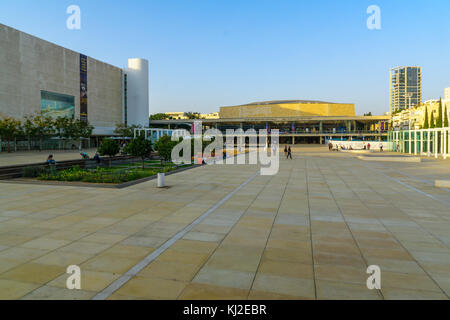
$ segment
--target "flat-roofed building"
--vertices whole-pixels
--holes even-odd
[[[148,88],[148,62],[144,59],[129,59],[127,68],[120,68],[35,37],[4,25],[0,23],[0,118],[8,117],[21,119],[29,115],[44,115],[54,117],[70,117],[89,121],[94,127],[94,135],[112,135],[117,123],[138,124],[148,126],[149,107]]]
[[[224,107],[220,108],[220,119],[233,118],[263,118],[286,117],[319,116],[355,116],[355,104],[323,102],[321,101],[299,100],[281,100],[277,101],[257,102],[243,105]]]
[[[329,139],[352,140],[375,140],[379,141],[387,138],[387,132],[389,128],[390,115],[376,116],[357,116],[355,112],[355,104],[346,104],[318,101],[294,100],[260,102],[249,104],[220,108],[220,117],[216,119],[188,119],[154,120],[150,121],[150,126],[154,128],[186,129],[194,133],[194,122],[201,121],[204,130],[215,127],[225,133],[227,129],[242,129],[246,131],[250,129],[260,130],[265,129],[269,132],[276,129],[280,131],[280,142],[293,144],[300,143],[323,143]]]

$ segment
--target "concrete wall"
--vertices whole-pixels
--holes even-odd
[[[276,104],[248,105],[228,107],[220,107],[220,118],[259,118],[282,117],[320,116],[355,116],[355,104],[339,104],[317,103],[287,103],[285,104]]]
[[[75,96],[75,116],[79,119],[80,105],[80,80],[79,53],[64,48],[0,24],[0,117],[9,117],[22,118],[26,115],[39,114],[41,102],[41,90]],[[101,62],[94,59],[88,58],[88,118],[90,123],[97,127],[114,127],[116,123],[122,122],[122,69]]]

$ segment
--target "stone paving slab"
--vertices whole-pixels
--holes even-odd
[[[349,154],[331,152],[321,147],[294,147],[294,160],[281,159],[279,174],[272,176],[257,176],[230,197],[166,250],[110,295],[108,299],[433,299],[449,299],[450,290],[450,192],[433,186],[436,175],[446,179],[450,178],[450,161],[428,160],[421,163],[390,163],[364,162]],[[256,165],[222,166],[203,166],[166,178],[169,189],[158,189],[154,180],[122,190],[0,183],[0,299],[91,299],[113,283],[129,270],[249,179],[260,169]],[[82,272],[82,291],[73,291],[65,288],[68,265],[80,265]],[[378,265],[381,269],[382,290],[367,290],[368,265]]]

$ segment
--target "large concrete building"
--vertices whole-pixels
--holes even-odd
[[[285,100],[281,101],[277,101],[257,102],[238,106],[222,107],[220,109],[220,118],[224,119],[231,118],[263,118],[286,117],[322,116],[324,117],[335,116],[355,116],[355,105],[353,104],[332,103],[328,102],[304,100]]]
[[[19,31],[4,25],[0,23],[0,117],[22,118],[29,115],[41,114],[56,117],[63,116],[74,117],[86,120],[95,127],[93,135],[111,135],[117,123],[148,125],[149,107],[148,61],[144,59],[130,59],[127,69],[122,69],[86,56]]]
[[[346,140],[386,140],[389,127],[390,116],[357,116],[355,112],[355,105],[317,101],[297,100],[287,100],[283,101],[268,101],[228,107],[220,107],[220,119],[202,119],[203,129],[216,128],[224,132],[228,129],[258,130],[263,129],[271,130],[278,129],[280,133],[280,142],[296,144],[307,143],[323,143],[327,140],[333,139]],[[193,130],[194,122],[199,120],[187,119],[172,119],[170,120],[156,120],[150,121],[150,126],[156,128],[177,129],[181,128]]]

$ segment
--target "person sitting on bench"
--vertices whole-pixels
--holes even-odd
[[[47,164],[51,165],[55,165],[56,163],[56,162],[53,157],[53,155],[49,155],[46,162],[47,162]]]

